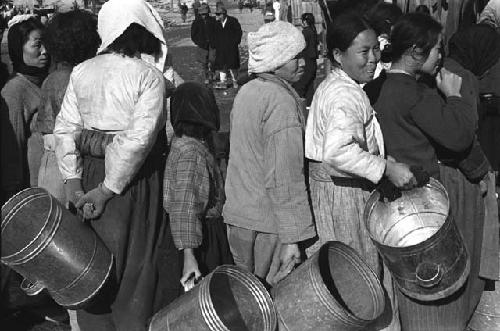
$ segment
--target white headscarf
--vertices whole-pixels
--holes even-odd
[[[146,54],[141,54],[142,59],[158,68],[161,72],[165,71],[166,67],[167,47],[166,42],[165,31],[162,19],[156,10],[148,3],[143,0],[108,0],[102,7],[98,16],[98,31],[102,41],[100,48],[98,49],[98,53],[103,51],[129,27],[133,23],[139,24],[161,41],[161,54],[154,56]]]
[[[271,72],[282,66],[291,60],[304,49],[306,45],[305,40],[301,31],[291,24],[283,21],[273,21],[275,22],[267,23],[260,27],[258,31],[249,33],[248,36],[248,47],[249,51],[248,70],[249,73],[258,73]]]

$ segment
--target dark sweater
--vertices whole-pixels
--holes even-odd
[[[438,144],[452,151],[459,152],[468,148],[472,143],[474,136],[475,122],[469,104],[459,97],[450,97],[445,100],[439,95],[437,91],[417,82],[413,77],[402,73],[389,73],[367,84],[365,89],[377,114],[384,137],[386,153],[399,161],[409,165],[422,166],[432,177],[439,178],[438,159],[433,145]]]

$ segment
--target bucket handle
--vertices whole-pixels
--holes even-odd
[[[24,278],[20,285],[20,288],[29,296],[33,296],[37,295],[44,290],[45,287],[41,283],[36,281],[34,282],[31,281],[26,278]]]
[[[435,286],[439,284],[442,278],[443,274],[443,269],[440,264],[429,262],[421,262],[416,269],[416,273],[417,283],[422,287],[426,288],[430,288]]]

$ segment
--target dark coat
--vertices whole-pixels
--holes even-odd
[[[210,46],[211,48],[215,48],[214,32],[216,25],[216,21],[213,17],[209,16],[205,20],[199,15],[193,22],[191,26],[191,38],[194,43],[199,47],[203,49],[208,50]]]
[[[241,42],[242,34],[241,26],[236,18],[227,15],[227,20],[225,26],[223,27],[221,22],[217,22],[215,28],[215,39],[216,51],[215,68],[216,70],[227,69],[238,69],[240,66],[240,59],[238,46]]]

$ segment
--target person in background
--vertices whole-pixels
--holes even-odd
[[[55,119],[60,110],[73,66],[78,64],[94,56],[100,44],[100,40],[97,30],[97,19],[88,11],[76,10],[58,14],[52,18],[46,30],[44,42],[53,62],[53,70],[45,80],[42,86],[42,99],[36,125],[36,130],[43,135],[44,151],[38,177],[38,186],[44,188],[64,205],[67,205],[63,181],[57,162],[55,154],[55,139],[53,134]],[[70,322],[73,331],[79,330],[76,320],[76,314],[73,310],[69,310]]]
[[[202,4],[199,11],[199,15],[196,17],[191,26],[191,39],[197,46],[196,60],[201,68],[200,72],[202,73],[205,85],[209,84],[213,79],[214,74],[213,69],[215,58],[215,39],[214,39],[216,20],[209,15],[210,11],[207,4]]]
[[[165,103],[167,95],[165,78],[162,72],[165,68],[166,46],[162,19],[150,4],[142,0],[108,0],[98,14],[98,31],[102,42],[97,55],[73,68],[61,108],[55,123],[56,155],[69,201],[73,203],[114,256],[114,267],[109,282],[110,294],[100,296],[98,303],[77,311],[77,319],[81,330],[124,330],[146,330],[148,320],[179,295],[179,256],[172,239],[169,222],[162,207],[162,183],[167,147],[165,128],[167,117]]]
[[[269,23],[275,21],[276,18],[275,17],[274,10],[271,5],[270,7],[267,3],[263,11],[264,21],[264,23]]]
[[[175,136],[171,144],[165,169],[163,205],[169,216],[175,246],[183,252],[184,259],[181,283],[185,288],[191,279],[196,279],[211,272],[219,265],[233,263],[229,248],[225,226],[221,216],[225,198],[222,174],[215,159],[215,154],[213,136],[219,129],[220,123],[219,111],[213,92],[207,88],[195,82],[187,82],[178,87],[171,98],[170,117],[175,132]]]
[[[249,53],[248,72],[255,77],[242,86],[235,98],[231,114],[230,145],[230,152],[225,189],[227,199],[223,210],[224,220],[228,227],[228,236],[230,248],[236,265],[248,270],[271,285],[275,285],[278,281],[291,271],[295,265],[301,261],[299,243],[316,236],[309,204],[304,171],[303,135],[305,122],[300,98],[290,84],[298,80],[302,74],[296,56],[305,48],[305,41],[301,32],[290,23],[277,21],[262,25],[257,32],[250,32],[248,38]]]
[[[214,33],[216,53],[215,54],[215,70],[221,71],[221,83],[225,83],[224,78],[228,70],[230,72],[234,89],[238,87],[237,80],[237,73],[240,66],[240,62],[239,45],[241,41],[242,35],[241,25],[235,17],[229,16],[227,14],[227,10],[222,6],[218,6],[216,9],[216,18],[218,22],[216,23]]]
[[[319,240],[317,245],[310,248],[311,254],[327,241],[337,240],[345,243],[357,251],[364,260],[381,279],[391,301],[391,306],[386,308],[387,320],[380,320],[381,325],[389,330],[399,330],[399,322],[392,281],[380,258],[376,248],[373,244],[364,223],[364,208],[373,188],[385,178],[399,188],[411,188],[415,179],[407,164],[398,162],[389,156],[385,157],[384,140],[376,115],[367,96],[360,85],[371,81],[380,57],[379,44],[376,33],[366,20],[356,13],[350,12],[337,17],[327,35],[328,54],[332,63],[332,70],[316,90],[308,117],[305,138],[305,147],[306,157],[310,159],[309,168],[311,198]]]
[[[274,0],[273,5],[275,19],[278,21],[280,20],[280,9],[281,7],[280,0]]]
[[[193,5],[192,3],[193,13],[195,17],[195,19],[196,19],[200,13],[199,14],[199,10],[201,6],[201,4],[199,0],[194,0]]]
[[[303,74],[299,80],[293,84],[293,86],[299,95],[301,97],[306,99],[306,106],[309,107],[312,101],[314,90],[314,83],[316,76],[317,68],[317,64],[316,60],[319,54],[318,49],[318,36],[315,25],[314,15],[311,13],[305,13],[301,15],[302,27],[302,32],[306,42],[306,46],[300,56],[304,59],[305,65]]]
[[[9,76],[9,73],[7,65],[0,60],[0,92],[8,80]],[[3,15],[1,16],[0,17],[0,44],[2,43],[4,32],[7,27],[7,20]]]
[[[385,78],[381,76],[364,87],[367,92],[380,121],[387,153],[399,160],[413,166],[420,166],[432,177],[441,181],[447,190],[450,198],[450,212],[464,238],[476,237],[473,241],[463,240],[474,245],[466,245],[472,260],[481,258],[474,246],[479,243],[475,234],[482,233],[483,218],[465,219],[457,214],[459,206],[454,198],[458,186],[449,183],[456,180],[438,161],[438,150],[444,148],[455,153],[462,153],[472,145],[478,114],[474,114],[471,102],[461,95],[462,77],[442,68],[436,77],[437,89],[431,88],[421,83],[416,79],[423,74],[435,75],[440,60],[441,32],[443,27],[429,15],[412,13],[401,17],[392,29],[391,36],[391,49],[392,65]],[[458,295],[428,303],[424,303],[411,299],[398,290],[397,295],[402,329],[416,331],[423,330],[464,330],[470,315],[467,311],[470,297],[466,292],[460,291]],[[473,200],[467,198],[468,208],[475,209]]]
[[[396,22],[403,14],[399,6],[395,4],[386,3],[382,2],[372,7],[366,14],[368,20],[377,34],[381,53],[381,57],[374,75],[375,79],[381,74],[382,70],[389,70],[391,65],[390,52],[390,44],[389,37],[393,26]]]
[[[418,5],[415,9],[415,13],[419,13],[427,15],[430,15],[430,11],[428,6],[426,5]]]
[[[438,155],[442,161],[440,165],[440,177],[446,188],[454,210],[455,223],[461,228],[466,246],[471,257],[471,269],[464,299],[468,304],[465,315],[470,317],[475,310],[485,286],[485,280],[494,281],[498,279],[499,271],[498,251],[499,253],[498,218],[494,217],[498,209],[494,188],[495,184],[491,166],[476,135],[471,146],[463,153],[453,153],[445,149],[441,149]],[[478,78],[481,77],[497,63],[500,58],[500,35],[490,26],[479,24],[462,28],[452,35],[448,44],[449,53],[444,62],[443,67],[462,77],[462,84],[460,92],[462,98],[472,105],[471,110],[475,117],[475,131],[478,132],[478,116],[480,124],[483,115],[480,103],[479,87]],[[493,206],[489,203],[493,200]],[[496,209],[494,214],[492,208]],[[474,218],[474,222],[469,221]]]
[[[183,23],[185,23],[187,18],[187,14],[189,10],[189,9],[185,2],[183,2],[179,7],[181,15],[181,20],[182,18]]]
[[[12,195],[25,188],[38,185],[37,177],[43,151],[42,137],[34,129],[41,101],[41,86],[48,73],[49,56],[43,43],[43,35],[45,28],[34,16],[18,16],[9,22],[8,43],[9,55],[13,65],[13,74],[1,91],[2,102],[0,106],[2,147],[0,160],[2,181],[2,201],[6,201]]]
[[[43,135],[44,151],[38,177],[38,186],[44,188],[65,206],[67,201],[65,194],[63,182],[55,154],[55,139],[53,133],[55,120],[60,110],[73,67],[86,60],[95,56],[101,41],[97,31],[97,18],[87,11],[77,10],[61,13],[54,16],[47,28],[45,36],[45,44],[53,62],[53,70],[47,77],[42,86],[42,99],[36,125],[36,130]]]

